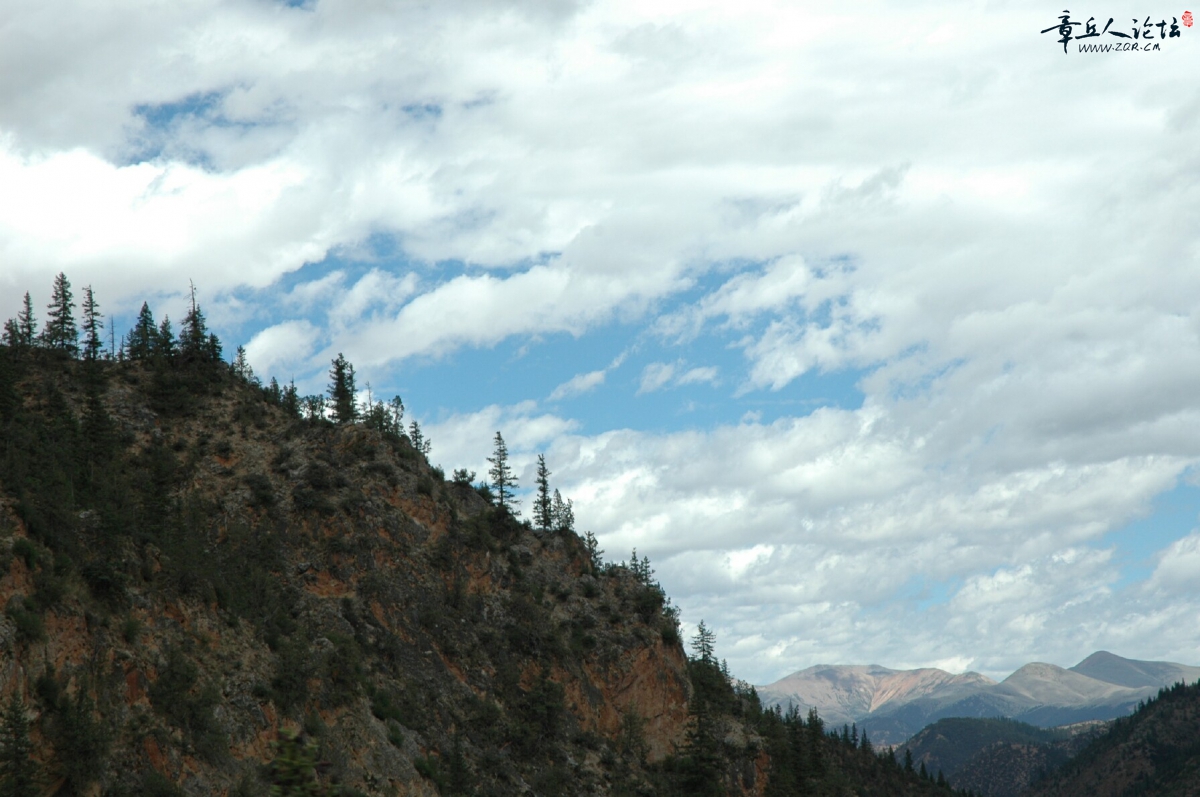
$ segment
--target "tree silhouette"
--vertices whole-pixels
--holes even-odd
[[[98,310],[92,287],[88,286],[84,289],[83,316],[84,345],[83,354],[85,360],[94,361],[98,359],[102,347],[102,343],[99,333],[101,325],[100,320],[103,316]]]
[[[30,295],[27,291],[24,295],[22,310],[18,313],[17,320],[17,326],[20,337],[20,343],[25,347],[32,347],[35,342],[35,338],[36,320],[32,308]]]
[[[536,479],[537,493],[534,503],[534,519],[537,526],[542,532],[548,532],[554,528],[553,500],[550,493],[548,480],[550,473],[546,464],[544,454],[539,454]]]
[[[551,513],[551,526],[555,531],[563,534],[574,533],[574,526],[575,522],[573,510],[573,502],[569,499],[564,500],[559,491],[555,489],[552,500]]]
[[[503,508],[517,514],[513,509],[513,490],[519,485],[508,463],[508,454],[506,445],[500,432],[496,431],[494,442],[494,451],[493,456],[486,459],[493,465],[489,470],[491,486],[496,492],[499,505]]]
[[[328,390],[333,410],[333,420],[340,424],[353,422],[357,417],[357,410],[355,380],[355,375],[353,365],[347,361],[343,354],[339,353],[336,359],[332,360]]]
[[[74,357],[78,352],[78,332],[74,318],[74,304],[70,283],[61,271],[56,277],[53,285],[51,301],[47,313],[48,317],[42,335],[42,342],[48,348],[66,352]]]
[[[157,335],[157,328],[155,324],[153,315],[147,303],[144,301],[133,329],[128,334],[126,346],[129,358],[137,360],[149,359],[154,348]]]

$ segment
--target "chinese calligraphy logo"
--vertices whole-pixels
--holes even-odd
[[[1162,42],[1181,36],[1180,21],[1185,28],[1191,28],[1194,20],[1190,11],[1183,12],[1181,18],[1171,17],[1169,23],[1165,16],[1152,23],[1152,17],[1146,16],[1143,21],[1132,17],[1132,28],[1114,28],[1114,18],[1110,17],[1100,31],[1095,17],[1089,17],[1086,22],[1073,21],[1069,10],[1063,10],[1058,23],[1042,30],[1042,34],[1054,32],[1059,36],[1056,42],[1062,44],[1064,54],[1068,53],[1068,46],[1071,41],[1077,41],[1078,52],[1141,52],[1160,51]],[[1113,42],[1102,38],[1106,36],[1116,37],[1119,41]],[[1100,41],[1084,44],[1083,40],[1097,39]]]

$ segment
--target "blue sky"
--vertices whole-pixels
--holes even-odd
[[[244,345],[257,372],[321,391],[332,357],[343,351],[376,396],[399,394],[433,440],[433,461],[484,472],[493,432],[501,430],[525,474],[544,451],[558,485],[613,559],[647,553],[689,627],[705,618],[735,674],[761,684],[819,662],[943,667],[1001,676],[1031,659],[1071,665],[1101,647],[1126,656],[1200,663],[1200,492],[1193,475],[1200,456],[1200,241],[1188,210],[1199,205],[1200,35],[1189,29],[1150,53],[1083,54],[1038,33],[1058,19],[1036,3],[925,5],[873,2],[840,12],[812,3],[385,4],[240,0],[64,8],[16,0],[0,38],[0,317],[13,316],[25,289],[44,307],[54,273],[90,286],[122,332],[142,302],[181,318],[190,279],[228,348]],[[1076,8],[1080,16],[1174,16],[1167,8]]]

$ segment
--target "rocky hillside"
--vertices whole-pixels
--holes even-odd
[[[267,392],[218,363],[79,362],[48,351],[0,351],[0,412],[5,440],[0,472],[0,602],[0,660],[4,696],[26,712],[40,780],[60,793],[118,793],[263,794],[280,730],[292,728],[320,745],[322,780],[368,794],[496,793],[607,793],[614,782],[645,782],[656,764],[687,744],[691,684],[675,619],[658,588],[625,567],[597,568],[582,540],[569,530],[538,534],[465,483],[447,482],[406,437],[352,424],[299,420]],[[761,791],[760,771],[736,771],[747,792]],[[741,734],[745,756],[756,761],[753,737]]]
[[[9,794],[168,795],[423,795],[749,795],[819,793],[933,794],[950,793],[863,745],[823,733],[823,723],[764,711],[752,687],[734,679],[712,655],[712,636],[699,635],[687,657],[676,616],[646,562],[603,563],[593,542],[575,534],[568,511],[538,530],[509,511],[504,498],[459,470],[451,480],[429,462],[418,428],[403,431],[400,402],[357,408],[345,384],[335,384],[331,404],[257,381],[239,356],[231,368],[194,307],[178,339],[145,308],[118,357],[104,359],[90,343],[79,357],[71,336],[35,339],[26,318],[8,324],[0,351],[0,636],[0,784]],[[789,757],[790,743],[804,737],[804,756]]]

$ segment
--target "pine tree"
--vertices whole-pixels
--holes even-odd
[[[36,320],[32,308],[30,295],[27,291],[24,295],[22,310],[18,313],[16,321],[16,328],[18,339],[18,345],[24,348],[31,348],[35,343]]]
[[[904,771],[910,773],[914,772],[914,764],[912,754],[910,749],[906,749],[904,759]]]
[[[191,285],[191,304],[182,326],[179,340],[180,358],[183,363],[210,360],[210,336],[207,330],[204,315],[196,302],[194,285]]]
[[[153,315],[147,303],[144,302],[134,326],[128,335],[126,346],[129,358],[135,360],[142,360],[149,359],[154,349],[157,336],[157,329]]]
[[[88,285],[85,289],[83,307],[82,305],[83,317],[84,345],[83,355],[85,360],[94,361],[98,359],[102,348],[102,341],[99,334],[101,326],[100,319],[104,317],[98,310],[92,287]]]
[[[546,464],[544,454],[539,454],[536,479],[537,493],[534,503],[534,519],[537,526],[542,532],[550,532],[554,527],[553,503],[548,482],[550,472]]]
[[[48,317],[42,335],[43,344],[48,348],[65,352],[74,357],[78,352],[78,332],[74,318],[74,304],[70,283],[61,271],[55,279],[52,290],[52,298],[47,310]]]
[[[500,432],[496,431],[494,442],[494,451],[493,456],[486,459],[493,465],[489,470],[492,489],[496,492],[498,502],[501,508],[508,510],[514,514],[518,514],[513,507],[513,490],[518,486],[517,481],[508,462],[508,454],[506,445]]]
[[[29,736],[29,723],[23,702],[14,690],[5,709],[0,727],[0,797],[35,797],[40,793],[37,782],[36,763],[32,760],[33,746]]]
[[[154,344],[152,348],[152,357],[161,363],[173,363],[177,353],[177,344],[169,318],[164,316],[154,340]]]
[[[6,321],[4,326],[3,341],[4,345],[11,348],[19,348],[19,333],[17,323],[15,319],[10,318]]]
[[[715,633],[710,630],[706,625],[702,619],[698,626],[696,635],[693,638],[691,644],[695,660],[705,663],[714,663]]]
[[[424,435],[418,422],[414,419],[410,424],[408,434],[414,449],[426,457],[430,455],[432,447],[432,441]]]
[[[293,379],[287,387],[283,388],[281,400],[281,406],[284,411],[290,417],[297,418],[301,417],[301,412],[300,399]]]
[[[333,420],[340,424],[351,423],[356,419],[358,413],[356,399],[355,376],[353,365],[346,360],[341,352],[332,362],[328,390],[333,411]]]
[[[248,382],[254,382],[256,378],[252,368],[249,363],[244,347],[239,345],[235,353],[235,359],[231,365],[231,369],[234,375]]]
[[[305,418],[310,421],[322,420],[326,418],[327,402],[323,395],[308,395],[301,401]]]
[[[573,510],[573,502],[569,499],[564,500],[559,491],[555,489],[552,500],[551,517],[552,521],[551,525],[554,530],[561,534],[573,534],[575,530],[575,520]]]
[[[585,546],[591,566],[594,571],[599,571],[603,564],[602,559],[603,550],[599,549],[598,544],[598,540],[590,530],[585,532],[584,538]]]

